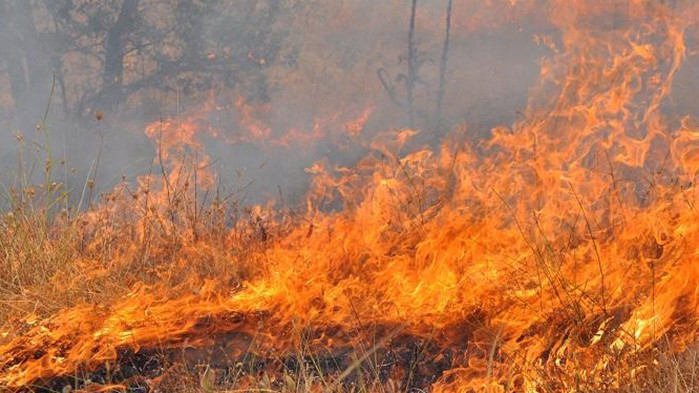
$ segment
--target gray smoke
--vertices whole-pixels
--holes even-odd
[[[285,194],[287,203],[302,194],[308,179],[304,169],[325,155],[346,166],[363,153],[360,148],[338,149],[338,143],[352,144],[347,138],[326,138],[288,148],[247,142],[225,143],[244,133],[240,129],[241,116],[234,104],[238,96],[251,106],[268,108],[255,114],[276,138],[293,128],[310,133],[317,119],[331,119],[334,111],[359,114],[367,101],[374,104],[374,111],[361,134],[363,139],[384,128],[408,126],[406,109],[398,104],[404,99],[410,1],[221,0],[208,2],[133,0],[0,0],[0,179],[6,187],[15,181],[20,151],[17,135],[23,135],[25,165],[47,148],[47,131],[54,162],[54,175],[60,182],[65,178],[76,196],[93,173],[101,150],[97,189],[106,192],[125,175],[129,179],[152,170],[155,154],[153,143],[143,134],[144,125],[163,118],[184,117],[213,100],[221,107],[210,114],[211,125],[227,138],[202,137],[223,185],[231,189],[253,182],[244,192],[248,202],[258,202]],[[465,121],[475,138],[485,138],[493,126],[511,124],[526,105],[529,88],[538,82],[539,59],[551,52],[533,41],[533,35],[557,33],[537,12],[499,22],[498,15],[507,12],[504,4],[488,6],[472,0],[455,2],[444,99],[443,128]],[[435,130],[429,116],[434,110],[443,41],[446,0],[419,0],[415,38],[420,67],[415,89],[416,127],[424,131],[419,143],[436,144],[446,130]],[[697,65],[691,62],[677,75],[676,100],[669,104],[679,112],[690,113],[698,109],[689,98],[695,90]],[[36,162],[34,182],[41,178],[44,162]],[[376,75],[381,70],[394,98]],[[98,109],[105,115],[100,122],[95,117]],[[37,127],[47,114],[45,128]]]

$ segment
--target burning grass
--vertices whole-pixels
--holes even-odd
[[[270,205],[243,207],[215,187],[216,179],[198,136],[198,120],[156,122],[145,130],[159,151],[153,165],[161,171],[122,184],[84,212],[56,211],[54,200],[64,195],[52,187],[38,195],[19,185],[10,211],[3,216],[0,236],[3,328],[0,346],[0,386],[10,391],[212,391],[473,392],[691,391],[695,389],[699,228],[695,211],[697,127],[691,118],[664,114],[662,105],[671,95],[672,80],[687,56],[686,33],[693,27],[696,4],[679,10],[661,3],[631,3],[623,17],[601,34],[593,18],[610,10],[597,2],[556,2],[561,51],[542,62],[541,83],[518,123],[494,129],[489,139],[473,141],[465,126],[456,127],[437,147],[413,144],[417,130],[389,130],[363,143],[368,154],[351,167],[340,167],[322,159],[306,171],[312,179],[303,208]],[[368,115],[337,128],[359,135]]]

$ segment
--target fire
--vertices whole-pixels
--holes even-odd
[[[303,350],[316,354],[350,349],[366,360],[378,348],[410,338],[438,348],[428,355],[434,364],[447,363],[430,384],[434,392],[503,391],[576,391],[584,380],[588,389],[618,389],[643,374],[663,348],[679,354],[696,341],[699,276],[699,225],[696,220],[694,184],[699,166],[699,129],[692,117],[672,118],[662,106],[671,97],[674,78],[689,55],[687,35],[694,27],[699,8],[690,2],[674,8],[662,2],[551,1],[551,23],[561,32],[556,42],[545,40],[559,50],[541,61],[541,77],[520,120],[509,127],[497,127],[487,141],[472,142],[467,127],[456,127],[438,148],[414,145],[418,130],[396,129],[375,136],[367,145],[368,153],[352,167],[342,167],[325,158],[306,170],[312,178],[303,214],[259,205],[237,219],[223,223],[220,200],[205,208],[193,189],[212,190],[216,182],[198,135],[207,128],[201,121],[164,120],[145,129],[159,151],[154,165],[164,167],[164,174],[141,178],[135,191],[122,184],[102,209],[83,215],[91,258],[109,238],[108,270],[146,261],[168,260],[166,264],[153,264],[151,281],[134,283],[127,294],[107,305],[84,305],[64,310],[17,333],[9,332],[0,349],[0,385],[14,391],[44,381],[120,363],[126,355],[159,348],[169,351],[216,347],[231,360],[253,353],[261,357]],[[292,130],[280,136],[256,120],[253,107],[240,98],[236,105],[245,140],[280,146],[327,137],[332,131],[359,137],[376,108],[370,104],[354,119],[317,120],[311,132]],[[85,275],[100,274],[99,268],[85,264]],[[555,380],[542,382],[541,373],[557,376]],[[104,389],[126,388],[124,381]]]

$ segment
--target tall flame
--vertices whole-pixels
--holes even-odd
[[[85,214],[95,231],[90,238],[96,250],[103,235],[118,243],[109,255],[111,269],[135,261],[168,259],[167,268],[154,266],[152,281],[133,285],[129,294],[106,306],[85,305],[64,310],[0,345],[0,385],[15,390],[41,380],[93,369],[145,348],[184,348],[220,345],[231,359],[250,351],[261,354],[291,352],[305,345],[318,353],[327,348],[357,348],[372,334],[381,345],[402,335],[428,340],[451,355],[448,369],[433,383],[433,391],[542,391],[574,391],[583,379],[593,388],[619,387],[642,371],[639,355],[653,359],[658,348],[680,352],[696,339],[699,278],[699,226],[695,210],[694,183],[699,166],[699,129],[691,117],[673,118],[663,111],[676,75],[688,55],[686,34],[695,27],[699,6],[690,1],[673,7],[659,1],[552,0],[547,6],[561,37],[545,41],[557,51],[541,61],[541,78],[521,119],[510,127],[497,127],[487,141],[471,142],[466,126],[456,128],[438,149],[414,148],[415,130],[397,129],[379,135],[368,145],[370,152],[353,167],[339,167],[324,159],[307,170],[312,179],[304,215],[258,206],[230,225],[214,226],[217,204],[202,214],[210,224],[191,224],[198,205],[188,181],[199,170],[198,186],[210,189],[215,182],[204,170],[210,159],[201,152],[188,167],[181,157],[185,149],[202,150],[195,137],[201,126],[190,123],[167,122],[150,126],[146,132],[156,141],[167,175],[142,178],[138,192],[146,201],[131,208],[122,188],[101,211]],[[342,128],[350,135],[358,135],[372,112],[372,106]],[[243,120],[254,137],[269,138],[269,133],[244,116]],[[181,190],[180,204],[194,208],[178,210],[167,190]],[[109,234],[90,215],[105,215],[110,215]],[[556,376],[555,382],[540,380],[541,372]],[[280,145],[299,137],[293,135],[278,139]],[[619,369],[633,372],[619,376]]]

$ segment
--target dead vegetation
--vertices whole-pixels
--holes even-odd
[[[688,37],[699,11],[696,4],[634,3],[625,7],[592,1],[553,1],[551,20],[561,37],[538,37],[553,53],[541,59],[541,79],[520,119],[511,126],[494,128],[486,139],[474,138],[465,124],[457,126],[437,144],[422,144],[417,129],[397,127],[359,138],[374,110],[365,110],[349,122],[333,121],[331,133],[349,133],[365,154],[348,167],[324,158],[305,169],[311,183],[300,205],[244,204],[239,197],[247,185],[230,190],[221,186],[201,134],[218,135],[205,121],[216,106],[215,100],[193,113],[150,123],[144,130],[156,150],[150,167],[140,176],[124,179],[109,192],[98,192],[103,145],[83,181],[71,178],[68,161],[55,158],[48,115],[53,93],[31,143],[18,133],[18,170],[2,188],[5,197],[0,229],[0,386],[10,392],[340,392],[344,393],[499,392],[693,392],[696,388],[696,347],[699,274],[699,225],[696,220],[697,124],[689,118],[665,113],[677,71],[686,60]],[[380,83],[396,105],[396,86],[405,86],[407,123],[441,127],[449,41],[443,44],[435,120],[421,112],[417,93],[422,62],[415,37],[421,18],[417,0],[410,2],[407,73],[390,83],[379,70]],[[236,109],[246,133],[227,142],[251,141],[290,147],[325,137],[317,121],[309,134],[291,130],[280,137],[261,125],[251,104],[239,99]],[[451,35],[452,1],[448,1],[445,33]],[[95,119],[100,137],[104,112],[98,111]]]

